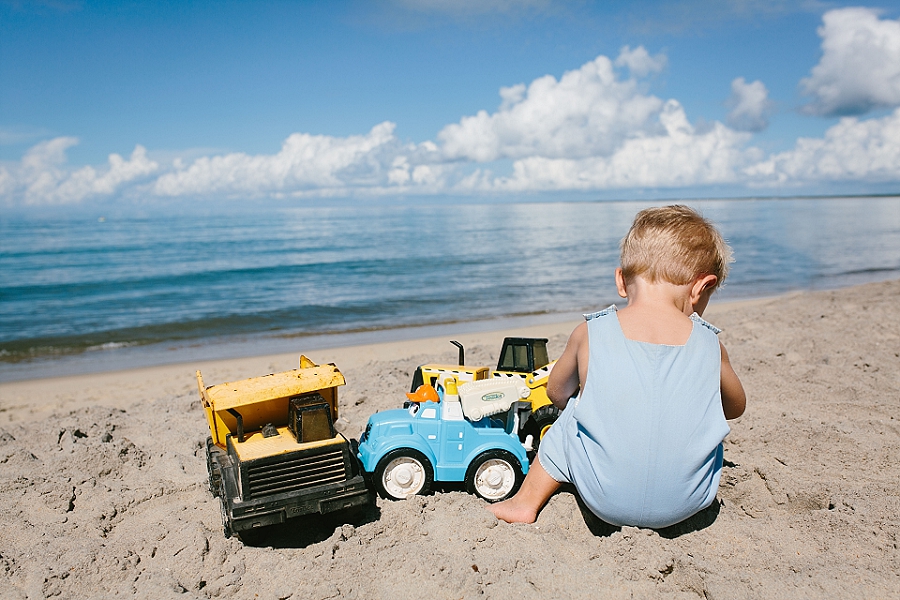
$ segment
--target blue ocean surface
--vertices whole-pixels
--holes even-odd
[[[565,320],[617,300],[613,279],[621,239],[637,211],[661,202],[581,202],[575,203],[461,204],[275,207],[250,205],[213,210],[168,210],[131,217],[114,214],[10,215],[0,216],[0,381],[134,366],[280,352],[297,352],[342,344],[457,333],[480,328]],[[900,277],[900,197],[683,201],[714,221],[734,248],[736,260],[719,300],[777,295],[786,291],[831,288]]]

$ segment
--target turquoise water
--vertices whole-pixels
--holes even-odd
[[[510,318],[517,323],[575,318],[578,313],[616,300],[611,274],[618,260],[618,243],[637,211],[653,203],[605,202],[341,207],[250,208],[213,213],[182,211],[138,217],[105,216],[7,216],[0,218],[0,380],[26,377],[50,359],[59,373],[179,360],[216,358],[260,351],[290,352],[365,332],[368,340],[397,338],[397,328],[443,325],[447,333],[473,327],[480,321]],[[829,199],[686,201],[717,223],[734,248],[736,260],[721,299],[767,296],[792,290],[831,288],[900,276],[900,197]]]

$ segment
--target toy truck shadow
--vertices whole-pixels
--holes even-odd
[[[334,424],[338,417],[337,388],[346,382],[334,364],[318,365],[301,355],[300,369],[206,387],[198,370],[197,375],[198,388],[211,433],[207,441],[207,460],[210,492],[219,499],[225,537],[308,515],[351,511],[374,504],[374,495],[367,486],[356,457],[356,444],[335,431]]]
[[[353,509],[323,514],[312,514],[290,519],[282,524],[241,531],[239,538],[243,545],[248,547],[285,549],[289,548],[302,549],[329,539],[335,534],[335,530],[339,529],[343,532],[371,523],[379,521],[381,517],[381,510],[374,504]]]
[[[520,378],[475,381],[458,385],[455,377],[445,375],[441,381],[444,392],[442,399],[431,385],[418,395],[410,394],[413,400],[407,408],[388,410],[372,415],[360,440],[358,454],[360,461],[372,484],[382,497],[398,500],[430,492],[436,483],[463,482],[467,491],[492,503],[510,497],[519,487],[529,466],[527,451],[518,436],[520,416],[531,412],[531,404],[526,401],[531,391]]]

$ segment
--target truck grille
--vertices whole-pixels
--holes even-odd
[[[313,455],[305,453],[301,456],[288,455],[284,460],[255,465],[247,465],[247,497],[253,498],[297,490],[345,480],[346,476],[343,447]]]

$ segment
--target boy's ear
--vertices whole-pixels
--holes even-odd
[[[708,274],[696,278],[691,289],[691,301],[694,305],[699,301],[701,296],[705,292],[714,290],[717,284],[718,280],[717,276],[712,274]]]
[[[626,283],[624,277],[622,268],[618,267],[615,271],[615,278],[617,290],[619,295],[623,298],[627,298],[627,294]]]

